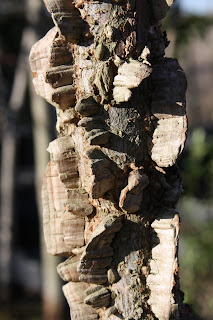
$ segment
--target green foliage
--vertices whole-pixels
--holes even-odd
[[[199,223],[190,226],[188,230],[184,232],[182,237],[184,254],[181,258],[180,262],[181,270],[181,282],[183,285],[182,287],[185,293],[185,302],[193,305],[193,309],[198,312],[197,313],[206,315],[205,319],[212,319],[210,315],[213,314],[213,301],[212,297],[213,289],[213,254],[212,256],[213,248],[213,219],[202,224],[202,229]]]
[[[185,294],[185,302],[191,304],[193,308],[201,317],[201,319],[212,320],[213,308],[213,234],[213,204],[212,200],[213,184],[213,134],[206,132],[204,128],[195,128],[190,134],[188,138],[188,144],[182,159],[183,173],[183,183],[185,194],[180,205],[180,211],[183,214],[181,235],[182,251],[180,258],[181,281],[182,289]]]
[[[193,196],[198,198],[205,199],[211,198],[213,191],[213,134],[207,134],[203,128],[197,128],[193,130],[193,131],[189,140],[189,145],[188,150],[185,154],[183,158],[183,183],[186,196]]]
[[[204,37],[207,30],[213,23],[213,17],[211,16],[184,15],[180,10],[177,4],[167,15],[163,22],[164,26],[166,30],[172,30],[176,32],[175,49],[174,56],[178,57],[180,52],[184,46],[188,45],[191,38],[197,36]]]
[[[213,320],[213,315],[213,231],[213,201],[211,200],[213,192],[213,133],[209,133],[203,128],[195,128],[190,132],[181,163],[183,178],[183,185],[185,193],[179,206],[179,210],[182,216],[180,255],[180,270],[181,288],[185,294],[185,298],[184,302],[190,304],[196,313],[200,316],[202,320]],[[167,15],[166,19],[164,19],[164,26],[166,30],[171,31],[175,34],[175,42],[173,56],[179,57],[184,48],[189,45],[192,39],[198,37],[205,37],[207,31],[213,24],[213,16],[204,16],[184,15],[180,10],[177,4]]]

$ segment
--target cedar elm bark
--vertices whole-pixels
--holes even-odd
[[[71,318],[80,320],[107,319],[157,319],[162,320],[181,319],[184,312],[178,276],[178,251],[179,215],[175,209],[175,205],[182,191],[181,179],[176,161],[184,146],[187,129],[185,102],[186,78],[176,59],[165,58],[165,51],[168,41],[161,22],[174,0],[45,0],[47,10],[51,13],[55,26],[31,50],[30,61],[36,92],[56,107],[58,138],[51,142],[48,149],[51,159],[46,169],[42,191],[44,228],[47,250],[50,254],[63,256],[68,259],[58,266],[58,273],[68,283],[64,285],[63,290],[70,306]]]

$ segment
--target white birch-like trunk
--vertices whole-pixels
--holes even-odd
[[[52,158],[46,169],[42,191],[44,232],[47,250],[50,254],[68,257],[65,261],[58,266],[58,272],[64,281],[69,282],[62,288],[70,306],[71,318],[80,320],[109,319],[124,319],[128,320],[151,319],[167,320],[172,319],[182,319],[184,315],[184,307],[179,287],[178,268],[178,250],[179,216],[175,209],[175,205],[182,191],[180,174],[175,163],[184,146],[187,128],[185,104],[186,79],[183,71],[176,60],[163,57],[168,42],[160,21],[174,1],[164,0],[106,0],[102,1],[66,0],[45,0],[46,7],[52,16],[55,26],[47,35],[33,46],[30,57],[31,68],[34,76],[33,82],[37,93],[56,107],[58,117],[57,126],[59,137],[50,144],[48,150]]]

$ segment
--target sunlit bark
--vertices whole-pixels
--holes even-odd
[[[179,289],[178,266],[178,254],[179,216],[175,209],[175,205],[182,191],[181,180],[176,161],[184,146],[187,128],[185,104],[186,79],[183,71],[176,60],[163,57],[168,42],[160,21],[174,1],[164,0],[118,0],[90,1],[46,0],[45,3],[52,16],[55,26],[47,35],[33,46],[30,57],[31,68],[34,76],[33,82],[37,93],[56,107],[58,117],[57,126],[59,137],[50,144],[48,150],[52,158],[46,169],[42,191],[44,232],[47,250],[50,254],[66,256],[67,260],[58,266],[58,272],[63,279],[69,282],[62,288],[70,306],[72,319],[129,319],[181,319],[184,313],[181,293]]]

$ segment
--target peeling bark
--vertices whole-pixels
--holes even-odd
[[[168,42],[160,21],[174,1],[164,0],[107,0],[103,1],[65,0],[46,0],[45,4],[56,26],[48,32],[46,36],[34,45],[31,51],[30,60],[36,92],[56,107],[58,119],[57,121],[58,139],[50,143],[48,150],[52,156],[44,178],[43,190],[44,230],[48,252],[55,255],[62,255],[69,258],[58,266],[58,271],[63,280],[68,281],[63,290],[70,306],[72,319],[136,319],[157,319],[161,320],[180,319],[184,314],[184,307],[179,287],[178,270],[178,249],[179,215],[174,209],[182,190],[180,174],[175,163],[184,146],[187,128],[185,103],[186,80],[183,71],[176,60],[163,57]]]

